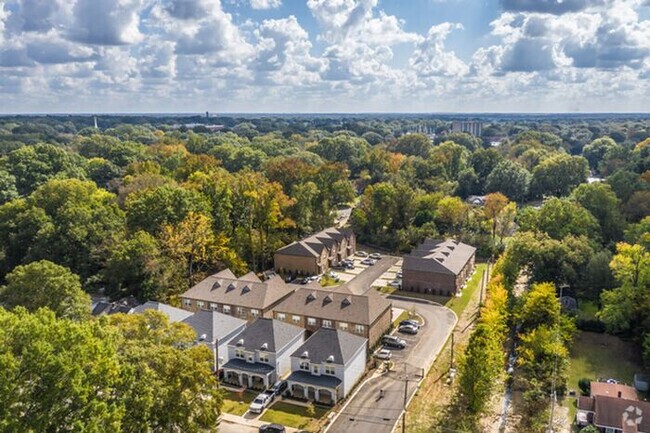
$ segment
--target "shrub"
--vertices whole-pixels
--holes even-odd
[[[588,378],[582,378],[578,380],[578,385],[582,394],[585,395],[590,395],[590,384],[591,380]]]

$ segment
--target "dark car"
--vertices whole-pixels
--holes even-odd
[[[402,320],[399,324],[400,328],[402,326],[412,326],[418,328],[420,328],[421,325],[416,321],[407,319],[408,320]]]
[[[401,325],[398,329],[399,332],[403,333],[412,334],[416,334],[418,333],[418,329],[416,326],[408,325]]]
[[[399,349],[403,349],[406,347],[406,343],[404,340],[394,336],[389,335],[385,335],[382,339],[382,344],[387,347],[397,348]]]
[[[274,394],[275,396],[279,396],[287,389],[288,385],[287,381],[283,380],[279,381],[277,381],[270,389]]]
[[[285,433],[286,431],[284,426],[277,424],[269,424],[259,427],[258,433]]]

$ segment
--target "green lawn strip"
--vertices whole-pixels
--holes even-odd
[[[393,287],[388,286],[385,286],[381,287],[377,287],[376,289],[381,293],[387,294],[389,295],[397,291],[397,289]]]
[[[224,395],[224,400],[222,412],[240,416],[244,414],[248,409],[251,402],[253,401],[257,394],[249,391],[237,392],[225,390]]]
[[[636,351],[632,343],[626,342],[615,336],[588,332],[577,332],[570,350],[570,363],[568,373],[568,390],[576,390],[576,395],[580,394],[578,383],[581,378],[587,378],[594,381],[600,378],[607,379],[611,378],[623,383],[633,386],[633,374],[643,371],[640,360],[636,359]],[[577,410],[574,398],[566,398],[563,404],[569,407],[569,415],[573,421]]]
[[[277,402],[264,412],[259,421],[271,423],[276,423],[285,426],[301,429],[307,429],[311,424],[324,416],[329,410],[329,409],[314,405],[315,413],[314,417],[308,416],[306,406],[296,405],[284,402]]]
[[[579,301],[579,308],[578,315],[580,319],[587,320],[596,320],[596,314],[598,311],[598,306],[595,302],[591,301]]]
[[[322,287],[336,286],[341,284],[340,280],[338,280],[327,275],[323,275],[321,278],[320,283]]]

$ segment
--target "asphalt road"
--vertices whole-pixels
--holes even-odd
[[[398,308],[409,310],[415,306],[416,311],[424,318],[425,324],[416,336],[399,334],[407,341],[407,348],[401,351],[393,349],[394,370],[387,374],[366,381],[325,432],[330,433],[391,433],[400,418],[404,404],[414,393],[418,382],[429,368],[456,324],[456,318],[453,312],[445,307],[416,302],[392,299],[393,305]],[[380,389],[384,389],[384,397],[379,399]]]
[[[384,256],[378,260],[375,265],[369,266],[351,280],[339,287],[345,287],[350,290],[354,294],[362,294],[369,290],[374,282],[399,260],[399,257],[388,256]]]

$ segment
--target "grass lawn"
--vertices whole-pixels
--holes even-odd
[[[483,273],[487,265],[483,263],[476,265],[476,269],[475,272],[463,290],[460,297],[452,297],[452,298],[441,296],[417,293],[399,290],[394,292],[394,294],[407,297],[412,297],[430,300],[446,306],[452,310],[459,316],[467,306],[471,298],[476,291],[480,289],[480,285]]]
[[[612,378],[629,385],[633,385],[633,374],[643,371],[640,360],[633,344],[611,335],[587,332],[579,332],[576,336],[570,351],[570,363],[568,373],[568,390],[575,390],[578,396],[580,392],[577,382],[582,378],[587,378],[593,380],[600,378]],[[566,398],[563,404],[569,407],[570,420],[574,420],[577,409],[573,398]]]
[[[323,275],[321,278],[320,283],[322,287],[327,287],[340,285],[341,284],[340,280],[338,280],[327,275]]]
[[[310,426],[314,424],[328,412],[330,408],[325,408],[318,406],[314,406],[315,410],[315,414],[313,418],[307,414],[307,408],[303,406],[282,402],[277,402],[264,412],[260,420],[264,422],[275,423],[299,429],[305,429],[310,430]]]
[[[387,294],[389,295],[397,291],[397,289],[393,287],[388,286],[385,286],[381,287],[377,287],[376,289],[381,293]]]
[[[224,394],[224,402],[222,410],[225,413],[229,413],[235,415],[241,416],[247,411],[250,404],[253,401],[257,394],[253,392],[248,391],[238,392],[230,391],[226,390]]]
[[[591,301],[580,301],[579,304],[578,318],[585,320],[592,320],[596,319],[596,314],[598,311],[598,306],[595,302]]]

